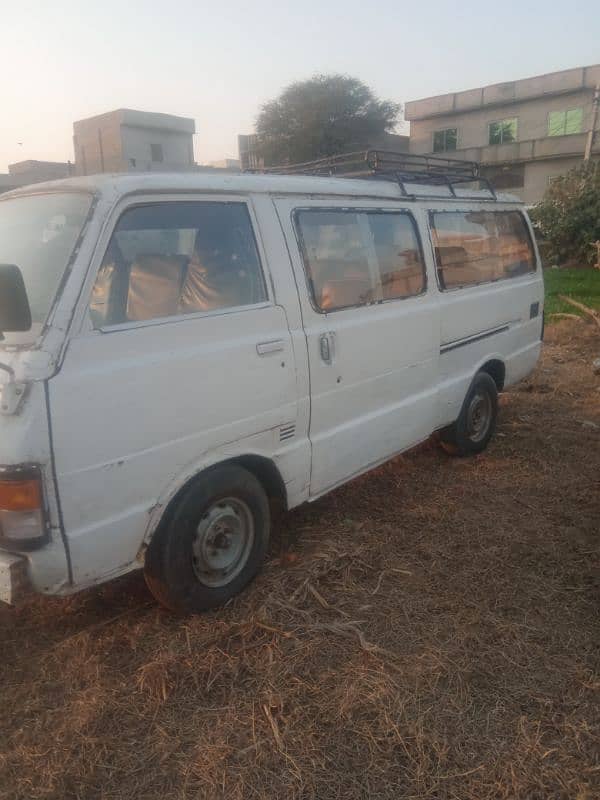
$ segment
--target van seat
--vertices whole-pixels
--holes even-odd
[[[382,281],[382,287],[383,299],[389,299],[409,297],[420,294],[424,287],[423,271],[420,263],[391,272],[387,273]]]
[[[360,305],[372,301],[372,289],[370,279],[361,276],[341,278],[326,281],[323,285],[321,291],[319,304],[321,309],[325,310]]]
[[[188,259],[184,256],[174,255],[169,256],[150,254],[138,255],[131,266],[130,272],[126,314],[129,321],[140,321],[162,317],[177,315],[180,295]]]
[[[182,313],[204,312],[218,309],[251,304],[255,302],[251,280],[246,270],[241,267],[235,269],[231,266],[237,264],[233,259],[220,263],[208,260],[204,263],[197,253],[190,260],[182,288],[178,311]]]
[[[448,245],[446,246],[435,246],[435,255],[437,264],[442,267],[447,266],[454,266],[462,264],[468,260],[467,250],[463,246]]]

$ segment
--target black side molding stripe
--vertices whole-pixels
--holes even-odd
[[[496,328],[487,330],[470,336],[443,344],[440,349],[440,353],[442,354],[467,345],[502,332],[506,331],[510,328],[509,323]]]

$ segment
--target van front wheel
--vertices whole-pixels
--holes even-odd
[[[495,430],[498,410],[498,392],[495,382],[488,373],[480,372],[475,376],[465,399],[459,416],[455,423],[440,432],[440,443],[447,452],[453,455],[464,456],[479,453],[486,448]]]
[[[269,503],[264,490],[253,474],[241,467],[232,464],[212,468],[199,477],[185,493],[165,524],[160,527],[148,548],[144,572],[146,581],[152,593],[160,603],[177,612],[196,613],[220,606],[243,589],[259,571],[267,550],[270,528]]]

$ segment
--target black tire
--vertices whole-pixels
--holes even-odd
[[[231,464],[214,467],[202,474],[185,492],[154,536],[146,553],[144,575],[151,592],[161,604],[174,611],[182,613],[199,613],[222,605],[244,588],[259,571],[267,551],[270,531],[269,502],[263,487],[253,474],[239,466]],[[236,563],[224,567],[227,558]]]
[[[480,371],[475,377],[466,396],[459,416],[455,423],[441,431],[439,436],[441,445],[450,455],[465,456],[479,453],[485,449],[494,433],[497,421],[498,407],[498,391],[494,379],[488,374]],[[478,414],[482,421],[480,425],[476,422]]]

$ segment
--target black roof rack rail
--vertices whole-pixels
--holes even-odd
[[[412,154],[385,150],[370,149],[331,156],[307,162],[249,170],[268,174],[325,176],[347,178],[387,179],[397,182],[403,195],[408,198],[415,198],[419,196],[418,192],[406,189],[406,184],[419,184],[441,186],[448,190],[449,196],[457,198],[455,189],[456,185],[476,183],[491,194],[489,198],[479,196],[475,199],[497,199],[496,193],[489,180],[480,174],[480,168],[477,162],[434,156]],[[465,194],[460,197],[466,199]]]

